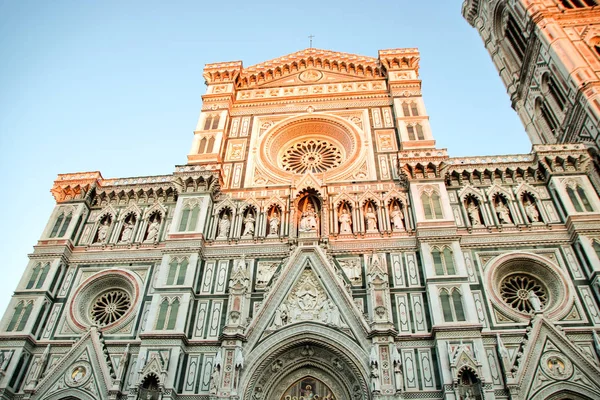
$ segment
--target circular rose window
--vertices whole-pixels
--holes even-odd
[[[296,143],[286,149],[282,155],[282,166],[287,171],[301,174],[306,172],[321,173],[340,165],[343,160],[342,152],[333,144],[325,140],[311,139]]]
[[[97,297],[93,303],[90,311],[91,315],[91,319],[101,327],[114,323],[124,316],[131,306],[131,300],[129,294],[122,290],[111,290]]]
[[[129,321],[135,316],[134,312],[140,301],[140,282],[135,276],[127,271],[116,269],[112,269],[97,273],[86,280],[77,288],[70,304],[70,312],[71,320],[78,329],[87,330],[92,325],[96,325],[104,331],[109,333],[117,330]]]
[[[536,254],[526,253],[509,253],[497,258],[487,266],[485,278],[490,298],[503,315],[516,322],[526,322],[536,310],[541,311],[547,318],[554,319],[562,318],[571,310],[573,303],[573,298],[566,274],[547,259]]]
[[[504,302],[514,309],[520,312],[533,312],[534,308],[532,304],[532,291],[538,299],[541,304],[542,310],[546,306],[548,299],[547,289],[535,278],[531,276],[522,274],[514,274],[506,277],[502,282],[500,288],[500,293]]]

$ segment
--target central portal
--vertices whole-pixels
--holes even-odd
[[[283,395],[280,400],[335,400],[337,399],[330,388],[326,384],[315,378],[308,376],[296,381]]]

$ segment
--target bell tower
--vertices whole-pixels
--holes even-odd
[[[587,142],[598,148],[600,142],[600,133],[598,129],[600,118],[600,0],[465,0],[462,7],[462,15],[479,33],[498,71],[511,99],[512,105],[520,117],[533,144],[544,144],[574,142]]]

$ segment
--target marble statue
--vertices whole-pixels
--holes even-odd
[[[109,227],[108,219],[107,219],[98,227],[96,244],[97,243],[102,243],[106,241]]]
[[[229,220],[229,216],[225,213],[219,221],[218,228],[218,238],[227,238],[229,235],[230,228],[231,224]]]
[[[352,218],[348,211],[348,209],[344,208],[343,208],[339,217],[339,222],[340,226],[339,231],[340,234],[352,234]]]
[[[242,234],[242,236],[246,237],[250,237],[254,236],[255,226],[255,219],[252,213],[248,213],[246,217],[245,217],[243,221],[244,223],[244,230]]]
[[[365,215],[367,230],[369,232],[377,231],[377,216],[376,214],[371,207],[368,207],[366,213],[365,211]]]
[[[145,242],[152,242],[156,240],[158,235],[159,229],[159,223],[157,220],[153,220],[155,221],[151,222],[148,228],[148,233]]]
[[[299,232],[317,232],[317,216],[312,205],[308,204],[305,210],[302,214],[299,226]]]
[[[542,310],[542,305],[540,300],[536,293],[532,290],[530,290],[528,299],[531,306],[534,311],[534,312],[538,312]]]
[[[125,222],[124,228],[121,237],[120,242],[129,242],[131,239],[133,234],[134,224],[132,223]]]
[[[269,236],[277,236],[279,231],[279,227],[280,221],[279,217],[277,213],[273,213],[270,219],[269,220]]]
[[[390,214],[392,225],[392,227],[394,231],[399,231],[404,230],[403,218],[403,214],[398,205],[396,204],[393,208],[391,213]]]
[[[503,224],[511,224],[512,222],[509,209],[508,208],[504,203],[503,201],[499,200],[495,207],[499,222]]]
[[[527,199],[524,203],[524,205],[525,211],[531,223],[532,222],[540,222],[540,217],[539,212],[535,203],[528,200]]]
[[[479,212],[479,208],[475,203],[475,202],[471,200],[468,204],[467,207],[467,212],[469,216],[472,226],[479,226],[481,225],[481,221]]]

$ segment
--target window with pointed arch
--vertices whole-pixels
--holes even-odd
[[[425,219],[429,220],[438,219],[442,219],[443,217],[441,202],[441,199],[438,192],[435,190],[424,190],[420,196],[423,207]]]
[[[57,218],[49,236],[51,238],[56,238],[54,237],[60,238],[65,235],[72,218],[72,209],[67,211],[62,211]]]
[[[461,322],[466,320],[462,301],[462,297],[460,291],[456,288],[449,289],[445,288],[440,291],[440,299],[442,307],[443,317],[445,322]]]
[[[566,184],[566,190],[569,197],[574,207],[577,212],[594,212],[593,208],[586,194],[584,189],[578,184],[574,183]]]
[[[443,246],[442,248],[434,247],[431,252],[433,260],[436,275],[455,275],[456,271],[452,249],[448,246]]]
[[[213,151],[214,143],[215,139],[214,136],[205,136],[200,140],[198,148],[198,154],[212,153]]]
[[[25,301],[21,300],[17,305],[14,310],[13,315],[8,325],[6,330],[10,332],[13,331],[23,331],[33,308],[33,301]]]
[[[594,51],[599,58],[600,56],[600,36],[596,36],[598,37],[594,37],[591,42],[591,46]]]
[[[176,325],[178,311],[180,304],[179,298],[175,298],[171,300],[165,296],[161,302],[160,306],[156,325],[154,330],[174,330]]]
[[[178,230],[180,232],[186,232],[195,231],[197,223],[200,207],[197,202],[186,202],[183,207],[181,214],[181,217]]]
[[[37,263],[33,268],[30,278],[27,284],[26,289],[38,289],[42,288],[49,271],[50,267],[50,263],[45,263],[43,266],[42,263]]]
[[[204,124],[204,130],[213,130],[218,129],[220,117],[218,114],[208,114],[206,118]]]
[[[402,105],[403,115],[406,117],[415,116],[419,116],[419,112],[417,104],[413,101],[414,102],[403,102]]]
[[[182,285],[185,283],[185,279],[189,262],[190,261],[186,258],[181,259],[177,258],[173,258],[169,264],[168,274],[166,282],[167,285]]]
[[[408,136],[410,141],[419,140],[424,140],[424,132],[421,124],[417,123],[416,124],[408,125],[407,128]]]

